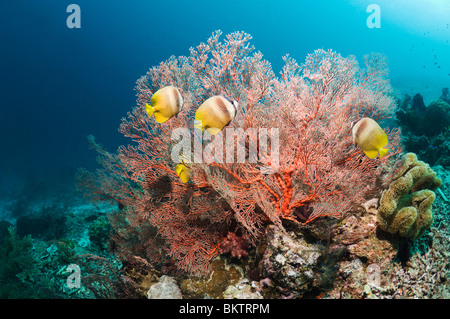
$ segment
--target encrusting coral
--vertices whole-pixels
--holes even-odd
[[[431,208],[435,198],[434,190],[441,186],[441,180],[437,177],[435,172],[430,168],[428,164],[418,160],[416,154],[412,153],[407,153],[403,158],[402,165],[393,177],[393,181],[390,185],[388,189],[383,192],[380,201],[380,206],[378,210],[378,223],[380,228],[384,231],[414,240],[421,236],[425,230],[431,226],[433,219]]]

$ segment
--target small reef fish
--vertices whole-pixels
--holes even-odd
[[[384,148],[388,143],[388,139],[387,135],[377,122],[370,118],[364,117],[357,121],[352,123],[352,128],[353,144],[358,145],[369,158],[375,158],[379,155],[380,159],[384,157],[388,151],[388,149]]]
[[[172,86],[168,86],[161,89],[154,93],[151,99],[151,105],[146,102],[146,111],[149,117],[154,113],[155,120],[160,123],[164,123],[165,122],[174,116],[178,115],[181,111],[183,106],[183,98],[180,92],[176,87]]]
[[[180,158],[180,163],[176,165],[176,173],[180,178],[180,179],[183,183],[187,183],[190,180],[192,169],[190,165],[186,163],[186,159],[185,156],[181,155]]]
[[[180,179],[183,183],[187,183],[190,179],[191,175],[191,168],[185,163],[181,163],[177,165],[176,166],[176,173],[180,178]]]
[[[236,115],[238,106],[238,102],[231,100],[224,96],[214,96],[206,100],[197,110],[195,115],[195,119],[197,122],[194,126],[202,130],[206,129],[209,134],[214,135],[218,133],[234,119]]]

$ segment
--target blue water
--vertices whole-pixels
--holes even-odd
[[[345,56],[352,54],[359,58],[372,51],[385,53],[389,58],[392,84],[404,92],[413,94],[420,91],[427,103],[440,95],[442,87],[450,86],[450,28],[450,3],[444,0],[414,1],[376,1],[381,9],[381,27],[370,29],[365,22],[369,14],[365,10],[372,1],[326,1],[258,0],[217,2],[208,0],[192,1],[162,1],[50,0],[42,1],[25,0],[3,2],[0,23],[0,41],[2,45],[0,56],[1,91],[0,142],[0,189],[7,191],[22,187],[30,178],[53,186],[61,182],[71,183],[77,167],[95,168],[95,153],[87,148],[86,135],[93,134],[111,152],[126,142],[117,131],[122,117],[135,106],[134,82],[150,68],[172,55],[188,55],[188,48],[206,40],[214,30],[220,29],[226,34],[240,29],[254,36],[252,42],[272,64],[276,73],[282,68],[282,56],[288,53],[300,62],[316,48],[333,49]],[[81,9],[81,29],[69,29],[66,25],[67,5],[77,3]]]

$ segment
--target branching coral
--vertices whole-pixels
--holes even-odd
[[[380,201],[380,206],[378,210],[378,222],[381,229],[390,233],[395,234],[414,240],[422,235],[425,229],[431,226],[433,219],[431,208],[435,198],[435,193],[432,191],[441,186],[441,180],[437,177],[435,172],[426,163],[419,161],[414,153],[409,153],[404,156],[402,165],[393,177],[393,181],[387,190],[383,192]]]

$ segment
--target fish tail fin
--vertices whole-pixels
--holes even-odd
[[[390,149],[383,148],[379,151],[379,156],[381,160],[385,155],[386,155],[389,150]]]
[[[146,109],[146,111],[149,117],[151,117],[151,116],[154,112],[154,110],[153,106],[147,103],[145,103]]]
[[[204,128],[202,124],[202,121],[198,120],[194,120],[194,128],[200,129],[201,131],[202,133],[204,129]]]
[[[372,159],[377,157],[379,153],[378,151],[374,150],[363,150],[363,151],[367,157],[371,158]]]
[[[183,183],[187,183],[189,180],[191,176],[191,169],[184,165],[184,163],[179,163],[181,164],[176,165],[176,173],[179,177],[180,179]]]
[[[183,168],[183,164],[179,163],[181,164],[176,165],[176,173],[179,177],[180,175],[180,174]]]

